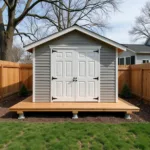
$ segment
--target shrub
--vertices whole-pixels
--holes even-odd
[[[23,84],[20,89],[19,94],[19,95],[25,97],[23,96],[28,96],[28,91],[25,85]]]
[[[127,98],[131,98],[132,96],[130,89],[127,84],[123,84],[125,85],[123,87],[120,95],[122,96],[120,97]]]

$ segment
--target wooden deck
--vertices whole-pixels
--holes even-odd
[[[19,114],[23,113],[24,112],[41,112],[45,111],[50,112],[48,111],[57,112],[71,112],[75,113],[82,112],[127,112],[125,113],[130,114],[133,112],[139,112],[139,108],[127,102],[120,98],[119,98],[117,103],[85,103],[81,102],[79,103],[73,102],[69,102],[45,103],[33,103],[32,100],[32,96],[24,100],[11,107],[10,106],[10,111],[13,111],[18,113]]]

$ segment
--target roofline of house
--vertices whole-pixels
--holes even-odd
[[[138,52],[135,54],[146,54],[150,55],[150,53],[148,52]]]

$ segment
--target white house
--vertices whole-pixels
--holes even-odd
[[[148,39],[145,44],[141,45],[143,44],[124,44],[124,46],[126,46],[128,48],[127,51],[126,51],[122,53],[120,53],[118,60],[118,64],[120,65],[124,65],[137,64],[150,63],[150,39]]]

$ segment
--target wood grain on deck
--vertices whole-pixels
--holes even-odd
[[[120,112],[138,112],[139,110],[139,108],[127,102],[120,98],[119,98],[117,103],[99,103],[81,102],[58,102],[48,103],[46,102],[42,103],[32,102],[32,96],[24,100],[11,107],[10,106],[10,111],[17,111],[15,112],[21,111],[25,112],[30,111],[66,111],[95,111]]]

